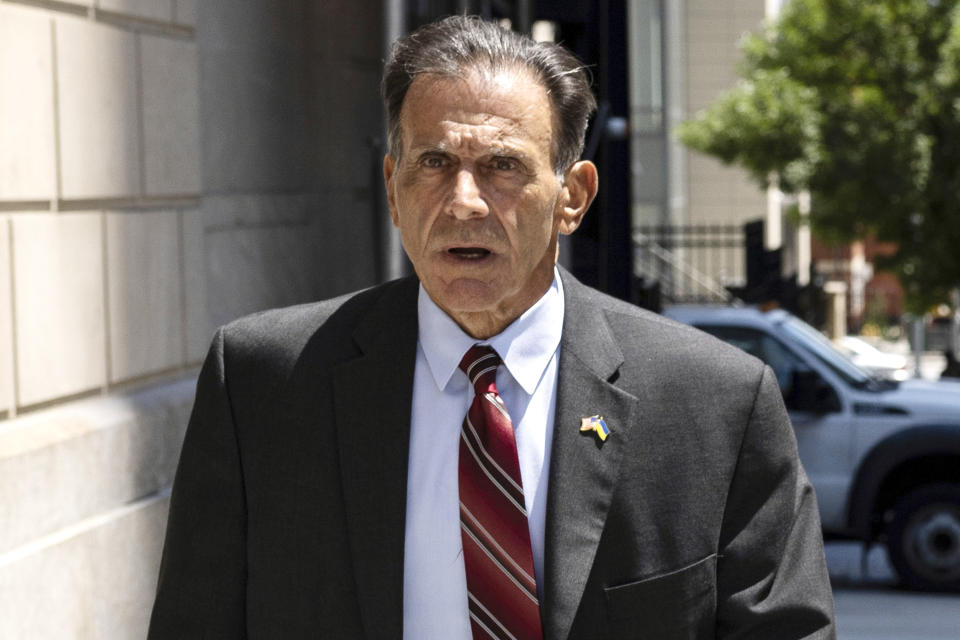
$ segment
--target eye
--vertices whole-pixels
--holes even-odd
[[[491,163],[492,168],[498,171],[514,171],[518,169],[520,165],[516,159],[507,157],[495,157]]]
[[[441,155],[431,154],[421,157],[419,163],[421,167],[429,169],[439,169],[444,167],[447,163],[446,159]]]

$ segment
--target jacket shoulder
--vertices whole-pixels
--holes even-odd
[[[387,295],[400,293],[406,288],[415,290],[407,278],[390,282],[322,301],[257,312],[230,322],[219,329],[223,337],[224,357],[236,360],[251,360],[276,365],[283,361],[295,360],[310,342],[322,344],[332,358],[345,358],[357,354],[350,336],[366,315]],[[415,314],[415,294],[410,311]]]
[[[677,381],[693,381],[730,383],[756,385],[763,368],[763,361],[705,332],[577,283],[576,295],[581,296],[591,308],[600,309],[623,354],[624,364],[628,370],[639,367],[654,367],[665,376],[676,377]]]

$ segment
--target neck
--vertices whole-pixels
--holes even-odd
[[[532,294],[528,294],[520,298],[515,298],[504,300],[496,308],[479,311],[457,311],[445,308],[438,304],[443,311],[466,333],[477,340],[486,340],[504,331],[507,327],[538,302],[553,284],[554,271],[551,269],[549,276],[543,283],[541,287],[537,287]]]
[[[486,340],[500,333],[523,313],[502,317],[495,314],[484,312],[448,314],[465,333],[478,340]]]

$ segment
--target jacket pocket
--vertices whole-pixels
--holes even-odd
[[[713,554],[683,568],[637,581],[605,588],[605,593],[611,638],[623,639],[634,638],[663,640],[684,639],[704,639],[714,637],[714,626],[716,602],[716,555]]]

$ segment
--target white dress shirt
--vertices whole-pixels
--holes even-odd
[[[475,343],[490,344],[505,362],[497,371],[497,387],[511,417],[517,444],[538,590],[542,595],[545,522],[548,473],[556,400],[557,367],[564,310],[562,285],[555,269],[553,284],[540,300],[501,333],[483,342],[470,337],[432,301],[421,285],[418,300],[419,331],[413,390],[405,530],[403,626],[405,640],[472,640],[459,518],[458,473],[459,438],[462,422],[475,394],[465,374],[457,368],[465,352]]]

